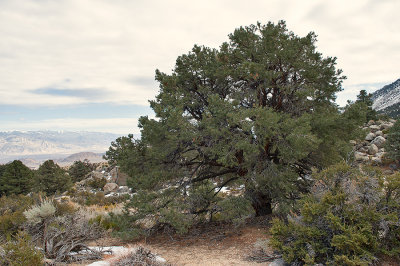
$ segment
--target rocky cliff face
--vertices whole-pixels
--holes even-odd
[[[375,121],[371,120],[365,125],[363,129],[368,132],[368,133],[364,140],[360,141],[352,141],[355,151],[354,155],[356,161],[361,162],[374,164],[378,165],[381,164],[385,154],[384,144],[385,144],[387,137],[387,131],[393,126],[396,121],[392,119],[388,121]]]

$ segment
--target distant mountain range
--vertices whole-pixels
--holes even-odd
[[[394,82],[376,91],[372,95],[373,104],[372,108],[380,113],[384,113],[391,117],[396,118],[400,117],[400,78]]]
[[[94,153],[98,153],[102,154],[107,151],[112,141],[113,141],[120,136],[112,133],[88,132],[53,131],[29,131],[25,132],[19,131],[13,131],[11,132],[0,132],[0,163],[6,163],[15,159],[21,159],[27,162],[32,161],[43,161],[49,159],[63,159],[72,154],[87,152],[91,153],[76,155],[74,156],[93,156]]]

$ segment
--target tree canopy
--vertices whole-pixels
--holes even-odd
[[[36,182],[37,182],[36,186],[36,190],[45,192],[49,195],[53,195],[57,192],[63,192],[67,190],[71,185],[71,179],[69,175],[67,175],[66,171],[59,166],[52,160],[48,160],[41,164],[36,173]]]
[[[284,21],[278,23],[258,24],[238,28],[229,36],[229,40],[216,49],[195,45],[189,53],[178,57],[172,75],[156,70],[156,78],[161,89],[155,100],[149,102],[157,118],[140,117],[141,139],[137,141],[130,136],[117,139],[106,154],[106,158],[119,164],[124,172],[131,176],[130,186],[139,193],[133,201],[139,216],[154,215],[161,221],[173,224],[178,220],[182,223],[200,215],[222,209],[219,194],[223,187],[235,187],[243,190],[238,197],[252,206],[257,216],[271,213],[274,205],[278,202],[281,207],[297,198],[299,193],[308,189],[309,176],[313,168],[322,168],[345,157],[349,150],[348,141],[365,118],[355,112],[350,105],[343,113],[334,102],[336,93],[340,91],[343,78],[342,71],[336,68],[336,58],[323,56],[316,49],[316,35],[312,32],[301,38],[287,29]]]
[[[33,171],[26,166],[19,160],[15,160],[7,165],[1,166],[2,170],[0,170],[0,195],[21,194],[26,194],[30,192],[32,188],[33,182]]]

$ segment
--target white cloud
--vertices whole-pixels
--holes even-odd
[[[37,105],[42,106],[94,102],[147,105],[147,100],[153,98],[158,90],[157,84],[134,82],[139,78],[153,79],[156,67],[165,72],[170,72],[178,55],[186,53],[195,43],[217,48],[236,27],[257,22],[286,20],[289,28],[299,35],[304,35],[311,30],[319,35],[318,49],[325,55],[338,56],[338,65],[349,78],[343,83],[348,92],[340,94],[354,96],[354,89],[358,84],[375,83],[390,83],[399,77],[400,55],[397,50],[400,45],[400,15],[400,1],[329,1],[261,0],[248,2],[240,1],[180,1],[72,0],[51,1],[47,0],[16,1],[4,0],[0,2],[0,104]],[[59,95],[35,94],[34,91],[43,88],[58,88],[76,90],[98,89],[106,93],[92,99]]]

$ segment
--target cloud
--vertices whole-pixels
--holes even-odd
[[[90,100],[101,99],[108,96],[109,95],[107,91],[103,89],[96,88],[78,89],[56,88],[50,87],[46,87],[48,88],[42,88],[36,89],[31,92],[34,94],[44,95],[47,96],[60,96],[73,97],[86,99]]]
[[[318,36],[317,49],[326,56],[338,56],[338,66],[348,78],[344,83],[345,91],[339,94],[338,101],[345,102],[347,97],[353,97],[360,84],[381,83],[390,83],[399,78],[400,54],[397,50],[400,45],[400,15],[400,1],[350,1],[345,0],[331,1],[259,0],[246,3],[238,0],[207,1],[161,0],[137,1],[115,0],[61,0],[57,1],[41,0],[30,0],[22,1],[2,0],[0,6],[0,104],[37,107],[48,106],[52,107],[91,104],[138,105],[148,107],[148,100],[154,98],[158,91],[158,84],[154,80],[155,68],[170,74],[177,56],[187,52],[196,44],[217,48],[223,42],[228,40],[227,35],[239,26],[259,22],[286,20],[289,29],[302,36],[313,30]]]

